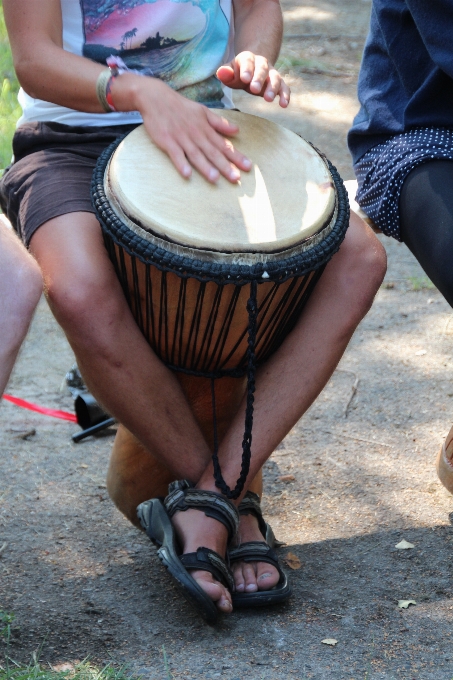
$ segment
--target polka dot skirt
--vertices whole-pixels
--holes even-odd
[[[404,181],[413,169],[425,162],[436,159],[453,159],[453,130],[442,128],[417,128],[394,137],[374,147],[361,157],[354,167],[358,182],[357,202],[378,227],[387,235],[400,240],[399,198]]]

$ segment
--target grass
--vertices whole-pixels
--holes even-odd
[[[16,664],[10,661],[6,667],[0,666],[0,680],[131,680],[131,677],[122,669],[117,670],[108,665],[101,669],[97,668],[86,661],[76,664],[71,670],[57,671],[39,664],[35,658],[30,664],[25,666]]]
[[[434,289],[435,287],[428,277],[424,276],[415,276],[413,277],[409,277],[409,282],[411,286],[411,291],[418,291],[428,289],[426,290]]]
[[[51,666],[39,663],[39,657],[41,650],[34,652],[30,663],[26,665],[17,663],[9,657],[9,644],[11,636],[11,627],[15,616],[0,610],[0,636],[5,639],[7,648],[4,665],[0,664],[0,680],[135,680],[127,672],[126,668],[115,669],[109,664],[100,669],[92,664],[87,660],[74,664],[64,664],[69,668],[66,670],[55,670]],[[165,649],[164,656],[166,662]]]
[[[166,653],[165,646],[162,646],[162,651],[164,663],[165,670],[167,675],[167,680],[172,680],[174,677],[171,672],[169,666]]]
[[[12,155],[11,142],[14,132],[17,120],[21,114],[21,110],[17,100],[17,94],[19,89],[19,85],[15,76],[3,14],[3,9],[0,3],[0,168],[4,168],[9,164]]]

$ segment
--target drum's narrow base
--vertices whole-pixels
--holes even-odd
[[[124,426],[120,425],[113,445],[107,477],[107,488],[111,498],[119,510],[136,526],[140,526],[136,513],[137,505],[151,498],[167,496],[169,483],[175,479],[175,475],[135,438]],[[196,419],[211,449],[213,445],[213,428],[211,390],[211,383],[209,379],[177,374],[178,379],[194,413]],[[238,410],[245,391],[245,378],[223,378],[216,381],[217,420],[219,439],[221,441]],[[255,478],[249,489],[262,496],[262,473],[260,472]]]
[[[107,487],[109,495],[119,510],[136,526],[140,526],[136,513],[136,509],[139,504],[151,498],[167,496],[168,490],[168,484],[175,479],[170,470],[157,460],[124,426],[120,425],[116,436],[111,455],[107,477]]]

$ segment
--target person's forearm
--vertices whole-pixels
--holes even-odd
[[[237,0],[234,4],[235,26],[235,50],[236,54],[247,51],[266,57],[271,64],[275,64],[280,50],[283,31],[283,22],[281,8],[278,0]]]
[[[13,56],[14,64],[18,79],[25,92],[32,97],[88,113],[104,113],[96,93],[97,79],[106,66],[63,49],[61,31],[61,13],[59,0],[47,0],[36,4],[27,0],[4,0],[4,10]],[[138,106],[139,94],[144,85],[144,80],[139,76],[132,73],[120,77],[115,85],[115,105],[118,110],[125,111],[136,110]],[[147,88],[154,89],[154,85],[147,80]]]
[[[38,59],[29,60],[27,54],[14,63],[19,81],[24,90],[32,97],[40,99],[73,109],[89,113],[105,113],[96,95],[96,83],[100,73],[107,68],[86,58],[75,55],[55,46],[47,46],[40,53]],[[139,91],[144,83],[143,77],[135,74],[124,74],[116,80],[112,89],[115,95],[115,107],[121,111],[137,110]],[[146,86],[151,86],[147,79]]]

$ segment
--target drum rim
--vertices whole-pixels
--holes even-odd
[[[337,195],[335,190],[335,202],[331,214],[323,227],[313,235],[308,236],[295,246],[288,247],[273,251],[243,251],[243,252],[211,250],[183,245],[170,239],[164,239],[149,228],[144,228],[125,213],[114,194],[109,183],[109,171],[112,155],[107,164],[104,176],[104,189],[106,197],[112,210],[123,223],[137,236],[147,242],[174,254],[194,259],[211,262],[219,262],[229,265],[251,265],[260,262],[276,261],[286,259],[307,250],[323,240],[332,229],[336,222],[338,214],[337,201]]]
[[[180,177],[164,153],[151,143],[143,125],[138,126],[120,143],[112,155],[105,173],[104,182],[106,194],[119,218],[141,237],[169,251],[196,259],[252,265],[270,258],[283,259],[310,247],[319,240],[319,234],[323,231],[323,239],[335,220],[336,192],[326,160],[310,143],[292,130],[263,117],[236,111],[222,110],[221,114],[234,114],[231,120],[253,136],[259,130],[270,135],[272,159],[270,168],[257,149],[247,151],[249,156],[257,155],[252,176],[258,172],[267,195],[274,233],[263,238],[250,237],[249,227],[256,230],[257,224],[253,227],[257,206],[244,212],[239,195],[250,199],[256,186],[251,186],[248,173],[242,173],[240,185],[231,185],[222,178],[215,188],[196,173],[194,177],[195,189]],[[270,197],[274,191],[283,197],[288,183],[280,184],[277,176],[272,179],[274,160],[282,162],[283,156],[272,145],[277,142],[278,148],[282,145],[297,165],[289,166],[286,152],[283,172],[293,176],[298,184],[289,191],[282,205],[274,204]],[[166,180],[158,190],[140,184],[140,177],[143,173],[145,159],[155,168],[163,161],[163,176]],[[169,194],[172,180],[176,181],[177,191],[188,198],[187,214],[179,207],[171,220],[175,195]],[[210,216],[205,224],[203,210],[193,209],[200,203],[211,206],[220,199],[220,215],[210,209]],[[231,240],[225,241],[224,219],[228,224],[237,209],[238,230],[231,224]],[[302,187],[308,184],[313,185],[306,197]],[[141,188],[133,200],[136,182]],[[294,202],[291,211],[281,206]],[[305,208],[299,216],[296,205]],[[247,135],[240,143],[247,144]],[[216,226],[211,234],[210,223]],[[305,220],[311,215],[310,224]]]
[[[113,142],[99,157],[92,177],[91,192],[92,204],[103,231],[104,237],[109,238],[117,245],[125,250],[129,256],[136,257],[145,264],[152,264],[161,270],[175,273],[180,277],[197,279],[201,281],[213,281],[220,284],[231,283],[243,285],[251,281],[283,281],[294,276],[302,275],[323,265],[337,252],[345,236],[349,223],[349,203],[346,190],[338,172],[328,159],[314,147],[329,169],[336,192],[336,215],[326,227],[332,227],[326,236],[324,228],[304,242],[322,235],[326,237],[300,251],[301,244],[296,248],[299,252],[292,254],[293,248],[283,252],[282,257],[275,253],[262,253],[262,260],[251,264],[233,262],[205,261],[176,253],[163,246],[145,240],[120,218],[112,206],[105,185],[105,177],[113,153],[127,135],[126,133]],[[186,253],[191,249],[179,246]]]

